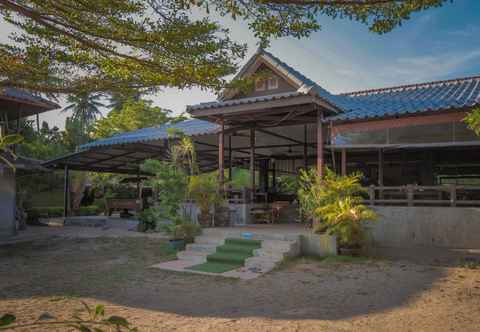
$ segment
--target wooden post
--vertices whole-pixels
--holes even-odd
[[[253,129],[250,129],[250,167],[251,187],[251,198],[252,204],[255,200],[255,149],[255,129],[251,128]]]
[[[324,174],[324,147],[323,126],[323,112],[319,110],[317,110],[317,162],[317,173],[320,178],[323,178]]]
[[[413,185],[410,184],[406,186],[407,194],[407,205],[409,206],[413,206],[414,204],[414,190]]]
[[[222,117],[220,120],[220,131],[218,135],[218,153],[219,157],[218,162],[218,167],[219,175],[218,177],[220,190],[224,191],[225,190],[224,185],[224,120]]]
[[[308,150],[307,133],[307,126],[305,123],[304,128],[304,148],[303,153],[304,165],[304,169],[307,170],[308,168]]]
[[[375,189],[374,185],[370,185],[368,189],[370,204],[371,205],[373,206],[375,203]]]
[[[229,173],[228,178],[230,183],[231,182],[233,178],[233,172],[232,174],[233,169],[232,164],[232,137],[233,136],[229,135],[229,157],[228,155],[229,163]]]
[[[65,218],[68,217],[69,211],[69,170],[68,165],[65,165],[64,170],[64,216]]]
[[[378,185],[381,187],[385,186],[384,185],[384,161],[383,150],[381,149],[379,149],[378,158]],[[380,199],[383,199],[383,191],[381,188],[379,191],[379,195]]]
[[[275,159],[272,159],[272,191],[275,192],[276,192],[276,164]]]
[[[346,176],[347,174],[347,160],[346,149],[342,149],[341,152],[341,174],[342,176]]]

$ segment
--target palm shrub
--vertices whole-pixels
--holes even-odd
[[[211,220],[211,208],[222,204],[224,199],[223,195],[221,194],[219,181],[218,180],[218,175],[215,171],[211,173],[207,173],[196,175],[190,177],[188,190],[190,198],[192,198],[196,203],[200,211],[200,216],[199,220],[201,225],[206,226],[209,224],[209,220]]]
[[[364,222],[376,220],[377,216],[374,211],[362,204],[363,199],[361,195],[365,190],[360,183],[362,173],[356,173],[346,176],[340,176],[329,169],[326,169],[326,174],[323,179],[319,177],[314,169],[300,172],[300,185],[298,193],[301,211],[307,216],[318,221],[314,226],[314,232],[320,232],[325,231],[336,236],[341,247],[358,248],[363,245],[365,238]]]

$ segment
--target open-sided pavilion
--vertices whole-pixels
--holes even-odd
[[[471,206],[480,205],[477,183],[480,176],[480,142],[474,132],[468,129],[463,120],[467,113],[480,104],[480,76],[339,94],[332,94],[268,52],[260,49],[240,71],[236,78],[245,78],[260,72],[262,78],[257,80],[253,91],[248,93],[233,89],[225,90],[217,101],[190,106],[187,110],[193,119],[178,123],[121,134],[81,146],[76,153],[51,161],[45,165],[75,170],[138,174],[140,165],[144,160],[152,158],[160,159],[166,157],[169,128],[174,127],[191,136],[195,144],[201,171],[210,171],[218,169],[222,182],[225,169],[236,167],[248,168],[252,175],[248,200],[275,200],[277,176],[281,174],[297,174],[300,168],[316,167],[321,176],[327,166],[342,174],[360,170],[364,175],[364,185],[370,188],[368,202],[377,205],[408,205]]]

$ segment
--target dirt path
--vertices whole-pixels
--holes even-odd
[[[169,258],[170,253],[162,240],[143,238],[94,238],[72,239],[56,238],[0,247],[0,313],[9,312],[15,313],[20,321],[29,322],[45,312],[67,319],[76,309],[81,308],[80,298],[92,304],[104,303],[109,313],[125,316],[143,331],[391,331],[480,331],[480,270],[426,266],[400,262],[377,261],[358,263],[295,262],[255,280],[240,281],[194,275],[175,274],[147,267]]]

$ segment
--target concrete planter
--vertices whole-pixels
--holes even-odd
[[[337,242],[336,237],[326,234],[320,234],[310,233],[305,235],[301,235],[300,239],[301,243],[301,254],[311,256],[322,257],[326,256],[337,255]]]

